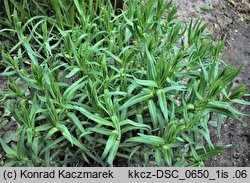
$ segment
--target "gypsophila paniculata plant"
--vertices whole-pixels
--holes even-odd
[[[9,122],[13,121],[18,124],[15,133],[7,133],[0,139],[0,143],[7,158],[4,166],[204,166],[204,161],[222,152],[227,146],[214,146],[210,134],[211,126],[216,126],[219,136],[222,123],[229,117],[242,124],[241,112],[232,107],[232,103],[250,104],[240,98],[246,95],[244,84],[235,88],[234,81],[241,70],[221,62],[220,53],[223,45],[223,41],[213,42],[210,34],[205,31],[208,24],[203,24],[201,20],[187,22],[178,19],[175,15],[177,7],[163,0],[148,0],[145,4],[138,0],[127,0],[124,5],[124,9],[117,14],[109,1],[105,4],[103,0],[73,0],[29,0],[13,1],[3,0],[3,10],[0,21],[1,55],[0,63],[2,70],[0,77],[8,77],[8,90],[0,93],[1,103],[6,112],[3,120]]]

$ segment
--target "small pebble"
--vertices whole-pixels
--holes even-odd
[[[237,152],[233,154],[233,156],[235,159],[239,159],[240,155],[240,153],[237,153]]]

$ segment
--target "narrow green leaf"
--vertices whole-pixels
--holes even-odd
[[[66,105],[66,108],[70,110],[76,110],[80,112],[85,116],[90,119],[98,123],[99,124],[106,126],[110,126],[113,127],[113,126],[112,122],[106,120],[95,115],[91,113],[87,110],[82,107],[78,106],[68,105]]]
[[[141,80],[134,77],[134,79],[136,82],[137,83],[140,85],[144,86],[153,87],[158,87],[157,83],[155,81],[151,80]]]
[[[2,139],[3,138],[0,138],[0,142],[2,146],[2,147],[6,153],[7,155],[16,156],[17,156],[16,152],[5,143]]]
[[[135,104],[140,103],[152,97],[154,95],[150,92],[143,92],[141,93],[136,95],[131,98],[119,108],[119,110],[123,110],[134,105]]]
[[[163,90],[158,90],[157,93],[159,104],[164,117],[167,122],[169,121],[168,112],[167,104],[167,100],[165,94]]]
[[[116,157],[120,142],[121,141],[116,140],[109,154],[108,159],[109,160],[107,160],[109,165],[112,166],[113,166],[113,162],[115,157]]]
[[[111,149],[114,145],[116,141],[117,137],[117,134],[115,133],[111,133],[106,144],[105,148],[101,157],[102,159],[106,158]]]

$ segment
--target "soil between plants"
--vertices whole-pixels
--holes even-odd
[[[225,62],[230,63],[236,66],[242,65],[242,71],[236,81],[236,83],[245,83],[247,86],[248,93],[250,93],[250,18],[250,0],[224,0],[220,1],[216,0],[191,0],[187,1],[179,0],[174,0],[179,6],[177,14],[180,19],[193,19],[202,18],[209,23],[208,29],[214,32],[214,39],[225,38],[225,48],[223,54],[223,58]],[[246,123],[244,126],[232,120],[225,121],[222,127],[221,136],[219,139],[216,128],[211,128],[211,132],[212,140],[215,145],[231,144],[232,145],[227,151],[220,155],[213,158],[206,162],[206,166],[215,166],[222,167],[235,166],[239,167],[250,166],[250,116],[246,116],[242,118]],[[15,129],[15,125],[12,121],[4,127],[1,127],[3,111],[0,105],[0,137],[4,134],[9,132]],[[236,106],[237,109],[250,115],[250,106]],[[0,80],[0,90],[5,90],[7,82],[6,78]],[[250,97],[246,98],[246,100],[250,101]],[[0,150],[0,156],[1,154],[1,148]]]

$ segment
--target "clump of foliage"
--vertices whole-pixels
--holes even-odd
[[[126,0],[124,9],[118,16],[114,11],[110,3],[104,4],[104,0],[88,1],[66,1],[52,0],[28,1],[24,0],[20,3],[4,0],[5,14],[1,20],[2,29],[0,35],[10,43],[2,45],[2,66],[6,69],[0,75],[2,77],[8,77],[8,91],[1,93],[4,107],[18,124],[18,128],[15,133],[10,133],[1,138],[0,142],[9,161],[4,166],[153,166],[204,166],[204,161],[222,152],[226,146],[215,147],[210,138],[210,126],[216,126],[219,133],[223,120],[228,117],[242,123],[239,117],[242,113],[233,108],[230,103],[248,104],[239,98],[246,95],[243,85],[233,88],[234,81],[241,69],[225,65],[220,58],[220,53],[223,44],[220,40],[215,46],[211,39],[211,35],[205,32],[207,25],[199,21],[186,23],[175,18],[175,13],[178,8],[163,0],[149,0],[145,4],[137,0]],[[11,139],[19,138],[17,142]]]

